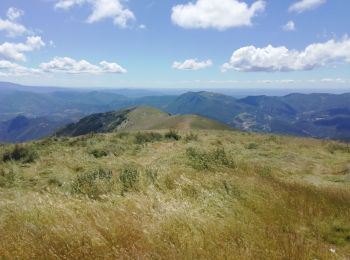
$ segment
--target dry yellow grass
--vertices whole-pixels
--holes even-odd
[[[57,140],[51,139],[28,144],[25,149],[37,151],[38,157],[34,162],[7,161],[0,164],[0,259],[113,259],[117,258],[194,259],[350,259],[350,155],[346,144],[316,140],[225,131],[195,131],[190,137],[189,132],[180,132],[183,138],[179,141],[165,140],[143,143],[135,143],[135,134],[109,134]],[[2,154],[12,146],[1,146]]]

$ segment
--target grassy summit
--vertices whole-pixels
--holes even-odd
[[[85,117],[78,122],[70,124],[57,132],[57,136],[77,136],[87,134],[92,132],[95,133],[99,133],[142,130],[162,130],[170,128],[180,130],[202,129],[221,130],[227,130],[231,129],[230,127],[218,122],[203,117],[192,115],[184,115],[174,116],[152,107],[136,107],[127,109],[103,113],[95,114]]]
[[[306,139],[225,131],[198,130],[174,132],[140,132],[101,134],[59,139],[53,138],[17,146],[8,145],[0,147],[0,256],[7,258],[34,259],[68,258],[72,259],[125,258],[187,259],[191,258],[222,259],[344,259],[350,255],[350,153],[347,144]]]

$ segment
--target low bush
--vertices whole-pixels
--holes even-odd
[[[331,143],[329,144],[328,144],[326,148],[329,152],[333,154],[334,153],[338,151],[341,152],[346,153],[350,153],[350,146],[349,144],[339,143]]]
[[[198,135],[191,132],[192,133],[187,134],[184,138],[185,141],[187,142],[194,141],[198,141],[199,137],[198,139]]]
[[[14,161],[20,161],[23,163],[31,163],[35,161],[38,157],[38,155],[36,151],[26,146],[22,145],[16,144],[12,150],[9,150],[4,152],[2,157],[2,161],[5,162],[13,160]]]
[[[222,148],[219,148],[212,151],[207,152],[205,151],[200,151],[194,148],[191,147],[186,150],[186,154],[188,158],[190,161],[190,165],[194,168],[198,170],[213,170],[218,167],[222,166],[230,168],[234,168],[236,166],[234,161],[231,157],[227,155],[226,151]]]
[[[88,153],[92,155],[96,158],[101,158],[107,156],[108,156],[108,152],[104,150],[100,149],[94,149],[92,150]]]
[[[157,181],[158,175],[158,170],[153,168],[147,168],[145,169],[145,173],[147,180],[148,180],[153,184]]]
[[[99,199],[101,195],[108,193],[111,190],[114,183],[113,180],[113,173],[109,170],[99,169],[96,170],[80,174],[76,176],[71,185],[71,190],[73,194],[80,194],[88,196],[91,199]]]
[[[162,140],[162,135],[158,133],[150,132],[140,133],[140,132],[135,135],[134,143],[137,144],[143,144],[145,143],[158,141]]]
[[[335,245],[342,246],[348,243],[350,243],[350,226],[338,225],[334,225],[326,231],[323,237],[325,241],[326,241]]]
[[[138,168],[134,165],[131,164],[129,165],[124,166],[120,175],[119,178],[123,186],[123,188],[122,192],[126,192],[132,189],[136,190],[137,189],[137,185],[139,181],[140,174]]]
[[[63,185],[62,182],[55,177],[52,177],[48,179],[48,183],[50,186],[54,186],[61,187]]]
[[[258,144],[254,143],[249,143],[246,147],[246,149],[257,149],[258,148]]]
[[[272,168],[268,166],[264,166],[262,167],[258,167],[257,169],[257,173],[258,173],[260,177],[265,178],[269,178],[271,177],[272,169]]]
[[[181,139],[181,137],[178,133],[177,131],[172,129],[173,130],[169,130],[167,133],[166,132],[164,136],[166,140],[167,139],[175,140],[177,141]]]
[[[274,135],[270,135],[267,139],[266,141],[268,142],[272,142],[276,144],[281,144],[281,138],[278,136]]]
[[[7,171],[4,169],[0,169],[0,187],[3,188],[10,188],[14,186],[15,186],[16,176],[13,170]]]

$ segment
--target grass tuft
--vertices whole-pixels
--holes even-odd
[[[36,151],[33,149],[25,145],[16,144],[13,148],[13,149],[6,151],[3,153],[2,160],[3,162],[12,161],[19,161],[23,163],[31,163],[38,159],[38,155]]]
[[[134,143],[137,144],[142,144],[152,142],[161,141],[162,139],[162,135],[158,133],[149,132],[143,133],[140,132],[135,135]]]
[[[99,169],[92,171],[78,174],[71,184],[71,190],[73,194],[78,194],[85,195],[91,199],[99,199],[101,195],[105,194],[111,191],[113,184],[113,173],[109,170]]]
[[[190,161],[190,165],[194,168],[198,170],[215,170],[216,168],[221,166],[231,168],[235,168],[236,165],[233,159],[226,153],[225,149],[221,148],[218,148],[212,151],[207,152],[205,151],[201,151],[192,147],[188,148],[187,147],[186,153],[187,157]]]
[[[122,191],[123,193],[132,190],[137,190],[140,174],[138,169],[135,165],[131,164],[127,165],[125,165],[124,168],[123,168],[119,178],[123,186],[123,190]]]
[[[178,131],[172,129],[170,130],[164,135],[165,139],[175,140],[177,141],[181,139],[181,137],[178,132]]]

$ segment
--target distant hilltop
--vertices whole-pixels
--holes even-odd
[[[158,109],[150,107],[135,107],[127,109],[91,115],[83,118],[76,123],[72,123],[61,129],[55,134],[58,136],[78,136],[90,133],[103,133],[123,131],[159,130],[171,129],[178,130],[228,130],[233,129],[226,125],[197,115],[171,115]]]

